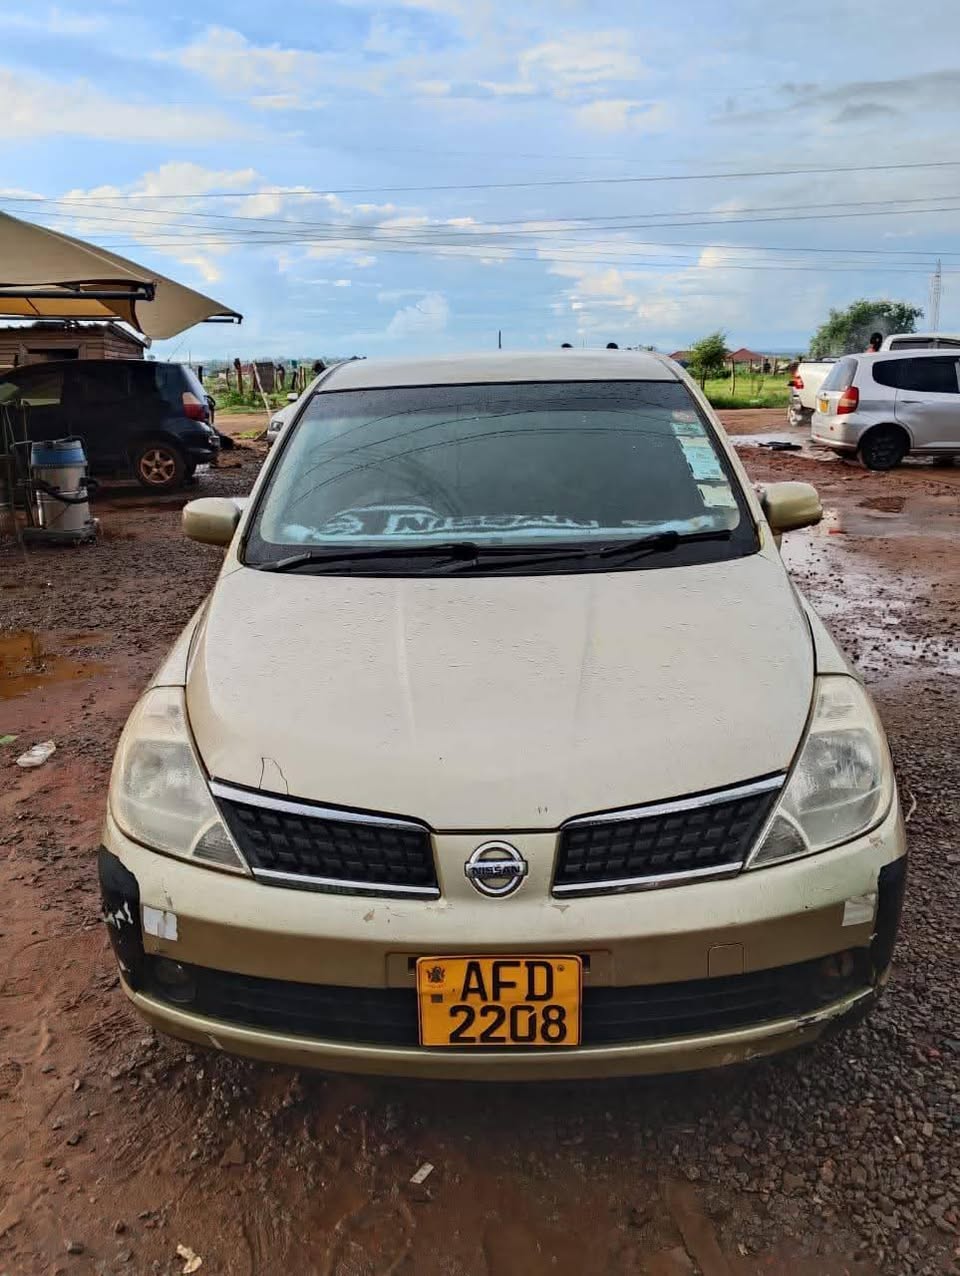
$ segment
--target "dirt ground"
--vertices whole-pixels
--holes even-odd
[[[288,1272],[344,1276],[868,1276],[960,1272],[960,957],[956,904],[960,867],[960,469],[911,463],[886,476],[807,452],[770,452],[756,435],[790,438],[780,411],[728,413],[753,479],[804,478],[818,483],[828,515],[820,528],[787,537],[783,548],[790,568],[868,680],[888,727],[910,823],[911,879],[891,988],[867,1023],[804,1054],[699,1077],[631,1082],[484,1087],[367,1080],[274,1068],[195,1051],[147,1031],[124,1002],[99,914],[95,855],[113,747],[127,713],[160,658],[214,579],[220,555],[179,535],[180,498],[150,501],[134,488],[112,484],[97,504],[104,534],[97,547],[18,552],[0,541],[0,733],[19,737],[0,756],[0,1273],[172,1273],[188,1270],[178,1244],[202,1257],[204,1273]],[[248,491],[263,449],[247,443],[196,484],[196,495]],[[45,767],[25,772],[12,764],[23,747],[53,738],[58,750]],[[436,1167],[419,1189],[408,1180],[426,1161]],[[255,424],[226,417],[220,424],[239,434]]]

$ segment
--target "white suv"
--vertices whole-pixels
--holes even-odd
[[[836,363],[821,387],[811,430],[811,440],[841,453],[857,453],[865,467],[876,470],[894,469],[908,453],[934,455],[948,460],[960,454],[960,351],[918,350],[907,355],[895,352],[846,356]]]

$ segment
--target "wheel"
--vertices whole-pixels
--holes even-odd
[[[799,427],[808,423],[809,419],[807,411],[798,404],[790,403],[787,409],[787,424],[792,427]]]
[[[866,468],[877,471],[893,470],[900,463],[909,450],[909,441],[903,430],[895,426],[879,426],[870,431],[859,444],[859,455],[862,463]]]
[[[151,440],[140,445],[134,456],[134,469],[137,480],[145,487],[154,491],[169,491],[181,485],[186,471],[186,464],[183,455],[175,446],[161,440]]]

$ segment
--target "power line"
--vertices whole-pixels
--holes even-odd
[[[615,185],[737,180],[771,177],[840,174],[844,173],[901,171],[960,167],[960,160],[947,160],[873,165],[860,165],[680,174],[604,177],[540,179],[506,182],[456,183],[414,186],[389,185],[345,188],[273,188],[254,191],[213,191],[205,193],[125,194],[74,197],[75,203],[87,200],[122,200],[130,198],[157,200],[208,198],[251,198],[274,194],[297,196],[368,194],[383,193],[419,193],[453,191],[519,189],[553,187],[573,187],[591,185]],[[43,202],[46,197],[33,197],[34,202]]]
[[[648,258],[629,259],[623,255],[572,256],[567,249],[544,250],[534,255],[519,255],[530,250],[524,245],[519,250],[497,245],[467,245],[424,243],[413,240],[400,242],[383,239],[354,239],[344,237],[336,241],[326,240],[320,242],[352,245],[346,251],[355,253],[363,249],[381,254],[417,256],[431,255],[435,257],[468,260],[489,259],[494,252],[510,253],[498,259],[504,263],[529,262],[543,264],[613,266],[637,269],[742,270],[811,273],[848,273],[852,271],[881,271],[886,275],[926,276],[927,271],[922,267],[872,265],[843,267],[812,264],[794,265],[779,263],[753,265],[745,263],[725,262],[717,266],[706,266],[694,260],[680,261],[665,261]],[[244,241],[189,239],[160,240],[146,239],[129,243],[103,245],[114,250],[141,247],[168,249],[180,246],[193,248],[238,246]],[[282,246],[290,241],[275,241]]]
[[[656,212],[542,219],[549,222],[550,226],[532,227],[535,217],[491,222],[472,221],[468,227],[440,223],[411,227],[419,233],[434,235],[460,233],[468,237],[483,229],[488,234],[544,236],[559,233],[594,233],[599,230],[623,230],[662,227],[671,228],[671,224],[648,219],[682,218],[675,226],[706,224],[729,225],[753,220],[747,216],[730,217],[730,211],[741,215],[802,210],[875,208],[890,213],[912,210],[892,209],[891,205],[930,203],[960,199],[960,195],[954,193],[909,198],[766,206],[725,211],[716,209]],[[197,210],[172,211],[160,221],[128,217],[131,212],[155,214],[160,210],[127,206],[122,213],[112,205],[85,204],[79,212],[71,199],[47,200],[57,206],[58,211],[44,211],[43,216],[100,224],[150,225],[179,230],[172,218],[201,218],[205,221],[228,222],[253,233],[259,224],[296,229],[372,230],[385,228],[398,231],[404,228],[386,222],[358,223],[213,213]],[[860,251],[896,254],[918,250],[882,250],[866,249]],[[106,209],[106,212],[86,213],[85,208]],[[792,220],[801,218],[757,218],[757,220]],[[688,219],[703,216],[707,221],[699,223]],[[9,197],[6,202],[17,202],[17,197]],[[925,209],[917,211],[935,212],[939,209]],[[932,255],[933,249],[919,255]],[[846,253],[849,249],[830,250]]]

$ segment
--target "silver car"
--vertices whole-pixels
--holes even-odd
[[[811,440],[841,453],[856,453],[866,468],[885,471],[896,467],[908,453],[932,455],[949,460],[960,454],[960,351],[920,350],[906,354],[895,352],[844,356],[836,363],[821,387],[811,428]]]

